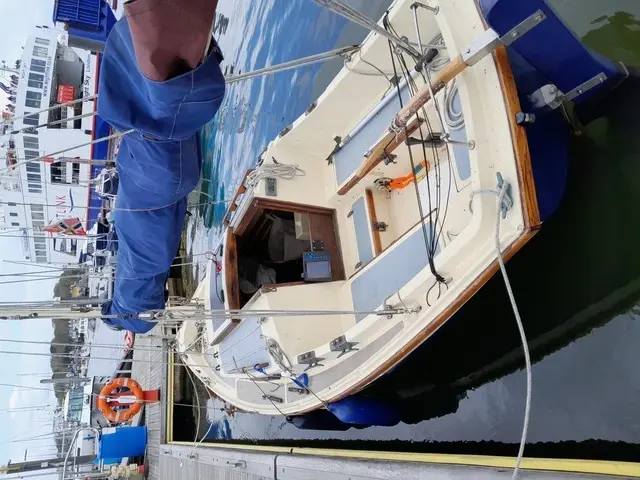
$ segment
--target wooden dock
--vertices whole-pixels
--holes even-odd
[[[167,400],[169,399],[167,343],[161,336],[152,334],[148,336],[136,336],[132,367],[132,378],[136,379],[145,390],[161,389],[161,403],[146,405],[141,414],[142,418],[134,419],[138,421],[142,420],[147,427],[148,446],[145,465],[149,479],[168,478],[160,476],[160,462],[158,446],[166,442],[166,427],[168,423],[167,410]]]
[[[137,337],[132,366],[132,375],[144,389],[161,389],[161,403],[146,406],[141,418],[148,428],[148,441],[146,465],[147,477],[151,480],[340,480],[399,480],[414,479],[447,480],[454,478],[464,480],[511,479],[514,458],[458,455],[418,454],[390,452],[370,452],[326,450],[222,444],[213,445],[188,443],[173,443],[171,437],[173,391],[174,387],[172,361],[167,352],[167,340],[162,338],[159,334]],[[536,480],[601,480],[627,478],[640,478],[640,464],[620,462],[605,462],[580,460],[524,459],[520,478]]]

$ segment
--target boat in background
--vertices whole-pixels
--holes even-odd
[[[270,414],[298,415],[325,407],[346,423],[381,424],[389,420],[381,405],[345,401],[397,365],[441,326],[498,270],[500,256],[506,260],[524,247],[560,203],[565,187],[570,126],[565,117],[564,101],[580,102],[617,84],[623,74],[616,65],[586,50],[543,1],[486,0],[482,13],[473,0],[421,3],[397,0],[318,100],[266,147],[255,169],[248,171],[225,217],[225,231],[203,282],[193,299],[202,301],[206,319],[184,322],[177,337],[183,361],[219,397],[243,411]],[[321,4],[349,10],[341,1],[317,0]]]

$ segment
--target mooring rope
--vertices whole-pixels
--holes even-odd
[[[471,203],[476,195],[485,194],[497,195],[498,200],[497,205],[495,235],[495,243],[497,259],[511,305],[516,321],[521,341],[524,356],[526,372],[526,391],[525,408],[522,432],[521,438],[512,477],[512,480],[516,480],[518,477],[526,443],[530,418],[530,414],[532,393],[532,368],[528,343],[522,320],[506,269],[500,244],[500,226],[503,209],[502,208],[509,184],[505,181],[500,190],[485,189],[472,192],[470,199]]]

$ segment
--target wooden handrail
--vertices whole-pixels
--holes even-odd
[[[338,195],[344,195],[350,191],[358,182],[379,165],[386,156],[391,154],[394,150],[404,142],[407,134],[410,135],[423,123],[423,119],[415,119],[407,126],[406,130],[398,134],[391,132],[386,134],[376,145],[369,155],[365,157],[364,161],[360,167],[338,191]]]
[[[360,167],[349,179],[345,185],[338,190],[338,195],[345,195],[363,178],[381,163],[383,159],[405,141],[406,137],[415,131],[424,120],[418,119],[411,119],[431,98],[431,90],[435,94],[444,88],[444,86],[468,67],[460,55],[450,62],[433,78],[432,87],[424,85],[395,116],[392,124],[394,128],[389,127],[385,135],[371,148],[370,153],[364,160]]]

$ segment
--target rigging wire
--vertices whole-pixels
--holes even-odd
[[[73,105],[87,101],[93,100],[97,98],[99,94],[95,94],[88,96],[77,99],[61,104],[57,104],[41,110],[33,112],[30,112],[22,116],[16,117],[12,117],[8,119],[0,119],[0,125],[14,123],[19,120],[22,120],[29,117],[38,118],[41,113],[45,113],[55,109],[59,109],[64,107],[68,107]]]
[[[82,314],[82,316],[76,315],[76,317],[89,318],[129,319],[135,318],[157,324],[174,323],[178,321],[197,321],[215,318],[243,318],[259,316],[274,317],[278,316],[287,317],[331,316],[340,315],[361,315],[392,316],[398,314],[416,313],[414,310],[407,311],[390,308],[381,310],[250,310],[205,310],[186,311],[182,309],[155,310],[147,313],[149,317],[144,314],[110,314],[106,315],[96,311],[72,312]],[[57,319],[71,321],[68,315],[46,312],[41,316],[34,312],[28,313],[34,307],[17,305],[12,307],[14,311],[24,312],[17,319],[0,315],[0,319],[11,320],[44,320]],[[155,314],[167,313],[167,317]]]
[[[445,148],[447,157],[449,180],[445,200],[444,212],[440,221],[441,205],[443,195],[441,183],[443,178],[438,148],[434,142],[430,142],[432,155],[436,160],[434,167],[435,199],[436,204],[434,221],[431,215],[432,209],[429,216],[432,221],[431,254],[435,256],[439,242],[442,237],[449,209],[452,185],[452,181],[457,194],[463,190],[458,187],[457,179],[453,171],[452,160],[448,144]],[[462,114],[457,112],[452,110],[452,102],[451,109],[447,109],[447,99],[454,96],[445,87],[444,96],[445,110],[444,114],[445,120],[431,87],[431,81],[430,72],[443,68],[450,60],[444,48],[437,48],[439,54],[425,66],[427,68],[416,68],[429,88],[436,113],[442,129],[442,134],[445,134],[444,125],[445,121],[453,130],[460,128],[464,121]],[[410,74],[403,55],[397,53],[406,80],[413,94],[419,89]],[[438,299],[442,292],[442,284],[448,290],[448,283],[441,283],[436,280],[427,292],[426,297],[427,304],[431,305],[429,298],[432,290],[438,286]],[[433,131],[425,107],[421,106],[428,133],[433,137]],[[442,34],[438,34],[431,42],[436,46],[444,46],[444,40]],[[420,139],[422,144],[423,154],[426,159],[425,139],[421,128],[419,131]],[[420,39],[420,30],[416,12],[414,9],[414,18],[416,34]],[[431,206],[431,191],[429,179],[427,178],[427,195]],[[387,19],[388,27],[397,35],[396,31]]]
[[[267,393],[259,384],[254,375],[248,370],[244,372],[247,376],[253,383],[262,393],[264,398],[269,400],[272,405],[278,412],[282,417],[286,416],[280,409],[276,404],[272,398],[272,396]]]
[[[40,345],[60,347],[88,347],[93,348],[121,350],[124,350],[124,345],[109,344],[89,343],[56,342],[28,340],[6,339],[0,337],[0,343],[28,344],[33,345]],[[130,350],[134,351],[161,352],[166,352],[165,348],[161,346],[156,347],[134,346]]]
[[[420,218],[421,227],[423,234],[428,262],[432,274],[438,284],[443,283],[446,285],[446,280],[436,269],[434,261],[435,253],[435,249],[433,244],[434,230],[434,221],[432,217],[434,210],[431,203],[431,196],[428,179],[427,181],[429,208],[429,217],[431,225],[431,237],[428,233],[424,218],[425,218],[416,175],[416,168],[412,150],[408,143],[409,135],[408,130],[405,125],[404,131],[413,177],[413,181]],[[388,42],[389,53],[391,60],[395,76],[398,77],[397,72],[397,68],[392,43]],[[399,83],[396,83],[396,92],[401,108],[403,107],[403,101]],[[407,84],[408,88],[411,88],[412,79],[408,71],[403,71]],[[387,30],[389,27],[388,12],[383,18],[383,24]],[[437,216],[439,195],[436,192],[436,222]],[[439,167],[440,162],[436,162],[434,169]],[[425,120],[428,125],[428,117],[425,115]],[[422,128],[418,129],[422,136]],[[425,161],[426,159],[426,149],[425,151]],[[423,142],[423,149],[425,147]],[[428,291],[427,296],[428,301]]]
[[[132,212],[151,211],[156,209],[154,208],[130,208],[118,207],[106,208],[102,206],[89,206],[81,208],[91,210],[100,210],[104,209],[113,212]],[[36,205],[44,207],[57,208],[73,208],[75,205],[53,204],[47,204],[28,202],[12,202],[0,200],[0,205],[17,205],[32,206]],[[231,203],[231,200],[213,200],[195,204],[187,204],[187,209],[194,208],[205,207],[211,205],[226,204]],[[200,192],[206,195],[209,195],[205,192]],[[169,204],[168,206],[173,204]]]
[[[29,163],[38,162],[47,158],[80,148],[115,139],[122,137],[135,131],[136,130],[131,129],[121,132],[117,132],[111,135],[92,140],[92,141],[70,147],[32,159],[22,161],[8,167],[0,168],[0,173],[11,170]]]
[[[371,72],[359,71],[348,65],[353,60],[353,56],[346,56],[344,60],[344,67],[351,72],[359,75],[370,76],[384,76],[391,85],[393,84],[392,79],[393,73],[389,73],[385,72],[377,66],[363,58],[361,50],[358,50],[357,53],[360,61],[368,65],[373,68],[376,72]]]

